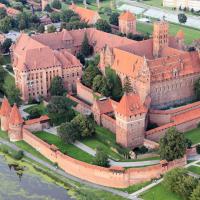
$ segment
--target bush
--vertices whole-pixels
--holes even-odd
[[[99,147],[97,147],[96,154],[94,160],[94,164],[100,166],[105,167],[109,167],[109,162],[107,153],[103,151],[103,149]]]
[[[21,150],[20,150],[16,152],[14,152],[12,153],[12,157],[17,160],[21,160],[23,158],[24,154],[25,153]]]
[[[200,153],[200,145],[199,143],[196,147],[196,150],[199,155]]]

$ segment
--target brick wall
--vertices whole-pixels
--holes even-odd
[[[96,97],[100,97],[101,95],[97,93],[95,93],[89,88],[85,86],[79,81],[78,80],[76,84],[77,90],[77,96],[81,99],[90,104],[93,104],[94,100]]]
[[[108,116],[109,115],[102,114],[101,117],[101,123],[104,128],[106,128],[115,134],[116,132],[116,120]]]
[[[157,165],[140,168],[133,168],[126,170],[120,167],[116,168],[115,167],[107,168],[96,166],[82,162],[63,154],[59,151],[52,150],[50,145],[41,140],[35,136],[29,131],[23,128],[23,137],[24,141],[28,143],[43,155],[53,162],[56,162],[61,169],[70,174],[79,178],[98,184],[110,187],[119,188],[124,188],[130,185],[150,180],[154,178],[159,178],[161,174],[174,167],[178,166],[182,166],[186,164],[186,159],[184,158],[177,161],[173,161],[172,163],[168,163],[169,168],[163,168],[162,164],[157,164]]]

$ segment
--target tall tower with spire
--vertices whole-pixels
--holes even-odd
[[[9,120],[11,109],[10,103],[9,102],[7,98],[5,96],[2,102],[0,113],[1,123],[1,130],[6,131],[8,131],[9,127]]]
[[[138,94],[134,93],[130,93],[128,94],[124,94],[124,95],[121,100],[117,106],[115,110],[116,122],[116,139],[117,143],[118,143],[125,147],[134,148],[143,145],[144,140],[145,124],[147,109],[143,103],[142,103]]]
[[[12,108],[10,115],[9,124],[9,128],[8,132],[10,140],[11,141],[13,142],[22,140],[23,139],[22,128],[24,120],[22,118],[18,108],[17,107],[15,103],[14,106]]]

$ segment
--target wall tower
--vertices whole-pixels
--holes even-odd
[[[154,28],[153,33],[153,55],[154,57],[158,57],[161,56],[161,52],[164,47],[168,47],[169,38],[169,34],[168,32],[169,26],[167,22],[163,20],[162,21],[158,21],[154,23],[153,30]]]

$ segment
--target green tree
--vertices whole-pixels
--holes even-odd
[[[72,122],[68,122],[61,124],[59,128],[58,129],[58,133],[61,138],[65,143],[70,144],[68,143],[73,143],[78,139],[80,138],[80,133],[78,127],[77,129],[77,124],[76,124]]]
[[[45,32],[45,28],[43,24],[40,24],[37,29],[39,33],[44,33]]]
[[[197,185],[197,186],[193,191],[191,195],[190,200],[200,200],[200,181]]]
[[[62,6],[60,1],[58,0],[53,0],[51,4],[52,7],[56,9],[59,9],[60,10]]]
[[[39,118],[41,115],[40,109],[36,107],[34,107],[30,110],[29,115],[29,119]]]
[[[0,19],[3,19],[6,15],[7,17],[7,13],[5,9],[4,8],[0,8]]]
[[[126,76],[124,80],[124,84],[123,91],[128,94],[129,93],[133,92],[133,90],[130,79],[128,79],[130,78]]]
[[[51,25],[47,27],[47,32],[50,33],[56,32],[56,27],[53,25]]]
[[[10,38],[6,38],[2,45],[1,44],[1,49],[2,53],[6,53],[10,52],[10,48],[12,44],[12,40]]]
[[[61,77],[57,76],[55,76],[52,80],[51,82],[50,89],[49,89],[52,96],[62,96],[65,91],[63,81]]]
[[[2,31],[4,33],[8,33],[12,28],[12,21],[10,17],[8,16],[6,16],[6,17],[0,20],[0,31]]]
[[[91,53],[91,49],[88,38],[86,33],[85,32],[84,36],[81,46],[81,51],[80,52],[86,57],[90,55]]]
[[[94,92],[100,92],[101,90],[104,86],[105,80],[103,76],[102,75],[98,75],[93,79],[93,83],[92,88]]]
[[[196,80],[196,81],[194,85],[194,89],[195,95],[198,101],[199,99],[200,101],[200,79]]]
[[[85,70],[83,73],[82,78],[82,83],[88,87],[90,87],[91,89],[93,82],[93,80],[96,75],[100,74],[100,72],[98,68],[97,67],[90,64]]]
[[[114,70],[109,67],[106,67],[105,74],[106,74],[106,78],[109,91],[110,89],[111,98],[115,100],[115,101],[119,101],[121,98],[123,94],[123,90],[121,81],[119,77]]]
[[[186,141],[184,136],[185,135],[177,131],[175,127],[173,127],[168,129],[164,137],[160,139],[160,146],[159,150],[161,159],[167,160],[168,161],[172,161],[176,159],[179,159],[183,157],[186,151]]]
[[[50,5],[48,3],[44,9],[44,11],[48,12],[52,12],[53,11]]]
[[[184,24],[187,22],[187,16],[183,13],[179,13],[178,16],[179,23]]]
[[[64,22],[69,22],[70,20],[73,16],[77,16],[77,14],[73,12],[73,11],[69,9],[64,9],[66,10],[62,10],[61,15],[61,20]]]
[[[109,162],[107,153],[105,152],[104,151],[102,148],[98,147],[96,151],[96,154],[94,160],[94,164],[100,166],[105,167],[109,167]]]
[[[114,25],[118,26],[118,22],[119,14],[120,13],[114,12],[110,15],[109,19],[109,23]]]
[[[57,125],[58,125],[62,123],[71,121],[74,118],[75,114],[73,110],[71,109],[71,105],[67,99],[63,96],[53,96],[50,101],[47,107],[48,114],[51,120],[52,124]]]
[[[83,138],[86,137],[93,135],[95,132],[95,124],[93,120],[89,117],[87,117],[81,114],[78,114],[72,121],[78,129],[79,132]]]
[[[85,58],[83,54],[79,52],[80,53],[77,53],[76,57],[78,58],[82,65],[85,65]]]
[[[55,23],[60,22],[60,13],[56,12],[52,12],[50,16],[52,22]]]
[[[0,68],[0,91],[3,92],[4,90],[3,89],[4,81],[6,74],[5,70],[1,67]]]
[[[14,78],[10,76],[6,76],[3,86],[3,88],[8,99],[11,105],[13,105],[15,102],[18,106],[19,105],[21,104],[20,91],[17,87],[16,89],[15,83],[13,79]]]
[[[99,19],[96,23],[96,29],[99,30],[106,32],[111,33],[111,27],[107,21],[102,19]]]

